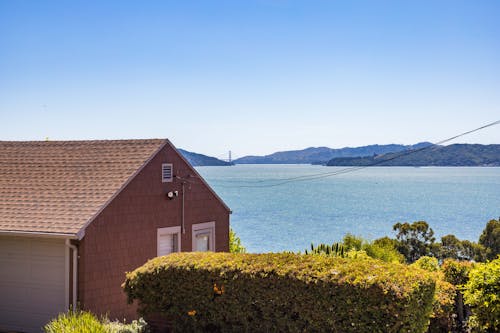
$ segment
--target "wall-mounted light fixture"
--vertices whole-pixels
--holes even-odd
[[[178,196],[178,191],[171,191],[167,193],[167,197],[170,201],[171,200]]]

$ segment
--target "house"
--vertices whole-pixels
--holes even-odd
[[[136,306],[127,304],[125,295],[121,288],[126,271],[131,271],[153,257],[179,251],[228,251],[230,210],[189,163],[181,155],[168,140],[145,140],[0,142],[0,331],[40,332],[42,326],[59,313],[77,305],[98,314],[106,314],[112,319],[136,319]]]

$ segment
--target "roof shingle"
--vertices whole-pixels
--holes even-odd
[[[113,140],[91,141],[34,141],[28,142],[0,141],[0,231],[50,233],[76,234],[107,202],[152,155],[165,144],[167,140],[157,139],[149,140]]]

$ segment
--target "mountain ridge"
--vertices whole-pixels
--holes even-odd
[[[221,160],[214,157],[209,156],[184,150],[179,148],[178,150],[188,161],[192,166],[227,166],[234,165],[234,163]]]
[[[348,157],[334,158],[327,162],[326,166],[371,166],[375,165],[380,166],[462,166],[500,166],[500,144],[483,145],[477,144],[455,144],[446,146],[437,146],[418,151],[410,151],[402,155],[397,152],[382,155],[359,157]]]
[[[370,165],[391,166],[500,166],[500,144],[485,145],[477,144],[456,144],[445,146],[434,146],[427,149],[421,149],[433,145],[428,142],[421,142],[414,145],[405,145],[393,144],[381,145],[377,144],[358,147],[346,147],[335,149],[324,147],[310,147],[300,150],[282,151],[263,156],[247,156],[228,162],[209,156],[180,149],[181,154],[194,166],[228,166],[236,164],[321,164],[329,166],[366,166]],[[403,152],[403,156],[398,156]]]
[[[340,157],[357,157],[372,156],[375,154],[383,154],[391,152],[397,152],[410,149],[418,149],[430,145],[430,142],[421,142],[414,145],[390,144],[382,145],[376,144],[357,147],[345,147],[336,149],[323,146],[321,147],[310,147],[300,150],[281,151],[263,156],[257,156],[251,155],[242,157],[234,160],[234,164],[320,164],[325,163],[333,158]]]

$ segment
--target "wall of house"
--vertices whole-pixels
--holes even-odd
[[[196,175],[191,168],[170,145],[166,145],[87,228],[84,236],[79,245],[79,281],[78,298],[82,307],[98,314],[107,314],[110,319],[137,319],[136,306],[127,304],[125,295],[121,288],[125,278],[125,272],[133,270],[157,255],[157,229],[161,227],[181,226],[182,198],[182,182],[177,179],[170,183],[161,183],[161,163],[173,163],[173,174],[185,178]],[[192,243],[192,224],[215,221],[215,251],[228,251],[229,225],[229,211],[198,178],[190,177],[185,186],[185,233],[181,235],[181,251],[191,251]],[[166,193],[170,191],[179,191],[179,196],[172,200],[166,199]]]

